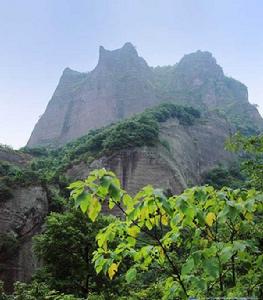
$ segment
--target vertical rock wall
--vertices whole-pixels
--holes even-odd
[[[28,281],[31,277],[37,265],[37,261],[33,254],[32,245],[32,239],[34,235],[40,232],[44,219],[48,212],[48,200],[45,190],[40,186],[31,186],[27,187],[18,187],[12,190],[13,198],[6,200],[0,198],[0,237],[5,240],[11,237],[14,239],[14,243],[11,243],[7,248],[4,243],[0,252],[0,280],[5,281],[5,288],[10,291],[12,287],[13,282],[18,281]]]

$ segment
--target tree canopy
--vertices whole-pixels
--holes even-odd
[[[133,197],[121,188],[119,181],[112,172],[103,169],[93,171],[85,181],[78,181],[70,185],[71,193],[76,205],[94,222],[105,205],[111,209],[116,206],[123,214],[123,218],[119,218],[100,231],[96,238],[98,249],[94,252],[93,261],[97,273],[104,272],[111,279],[116,276],[123,261],[128,259],[132,261],[132,265],[126,274],[126,280],[131,283],[139,272],[146,272],[157,264],[157,268],[162,269],[166,275],[163,279],[164,292],[163,299],[185,299],[190,296],[230,296],[259,295],[262,282],[262,275],[261,268],[263,259],[260,233],[262,229],[262,204],[263,196],[262,192],[252,189],[248,190],[224,188],[218,191],[209,186],[197,187],[185,190],[183,194],[176,196],[166,197],[163,192],[150,186],[146,186]],[[116,245],[112,246],[117,238],[121,241]]]

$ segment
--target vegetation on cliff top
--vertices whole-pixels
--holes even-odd
[[[159,123],[167,121],[170,118],[177,118],[180,123],[185,126],[193,125],[194,121],[201,116],[198,110],[188,107],[176,105],[170,103],[167,103],[148,109],[144,112],[130,118],[97,130],[92,130],[86,135],[58,149],[46,148],[23,148],[19,151],[15,151],[4,145],[0,145],[0,150],[9,151],[16,153],[25,153],[30,154],[34,159],[29,164],[22,166],[8,162],[0,161],[0,202],[12,197],[12,188],[16,186],[26,186],[32,184],[40,184],[53,183],[65,186],[66,180],[64,173],[71,165],[80,161],[91,162],[95,159],[105,155],[109,155],[119,150],[136,147],[147,146],[153,146],[158,143],[159,127]]]
[[[187,107],[166,103],[147,110],[144,112],[127,119],[100,129],[90,131],[87,135],[67,144],[59,149],[35,148],[22,148],[23,152],[36,156],[31,164],[31,168],[42,180],[51,181],[58,181],[63,172],[74,163],[81,161],[90,162],[104,155],[109,155],[119,150],[144,146],[153,146],[158,143],[159,129],[159,123],[164,122],[171,118],[176,118],[184,126],[194,125],[194,121],[200,117],[199,111],[190,107]]]

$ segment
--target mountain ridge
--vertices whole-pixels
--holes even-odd
[[[99,49],[99,58],[97,66],[91,72],[83,73],[66,68],[63,72],[58,85],[51,99],[48,104],[45,112],[35,126],[27,145],[31,147],[48,145],[59,146],[84,135],[91,129],[95,129],[130,116],[163,102],[171,102],[195,107],[201,110],[218,110],[227,117],[238,128],[249,133],[254,130],[263,128],[263,121],[256,108],[248,102],[248,94],[246,86],[238,81],[224,75],[223,69],[218,64],[210,52],[199,50],[193,53],[185,55],[176,65],[168,67],[149,67],[146,61],[139,56],[134,46],[130,43],[125,43],[123,47],[115,50],[107,50],[101,45]],[[246,121],[244,125],[244,117],[246,117]]]

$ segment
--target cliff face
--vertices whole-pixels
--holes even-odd
[[[0,193],[0,280],[4,281],[6,290],[11,292],[14,281],[28,281],[31,277],[33,272],[38,264],[36,259],[33,254],[32,243],[33,236],[40,232],[44,219],[48,213],[48,199],[46,190],[41,185],[32,183],[25,186],[17,183],[9,187],[12,195],[8,197]],[[23,168],[28,165],[32,158],[30,155],[9,149],[0,149],[0,162],[11,164],[13,166]]]
[[[28,281],[31,277],[38,263],[33,254],[32,245],[32,239],[34,235],[40,232],[44,219],[48,212],[48,200],[45,190],[40,186],[31,186],[27,187],[18,187],[13,189],[12,192],[13,197],[6,201],[0,200],[0,235],[2,239],[0,250],[0,279],[4,281],[6,290],[12,290],[12,284],[16,281]]]
[[[115,172],[120,179],[123,186],[129,193],[134,194],[141,188],[148,184],[168,190],[174,193],[180,193],[188,186],[200,183],[205,172],[213,168],[222,162],[226,163],[233,160],[234,156],[224,150],[224,142],[228,135],[231,129],[228,122],[214,114],[209,114],[198,121],[194,126],[186,126],[180,125],[177,119],[171,119],[162,124],[160,134],[160,143],[155,147],[146,147],[120,151],[109,157],[104,157],[89,164],[82,162],[75,165],[67,171],[67,175],[73,180],[86,178],[92,169],[104,167]]]
[[[191,54],[185,55],[177,65],[169,67],[158,67],[154,69],[155,87],[157,96],[160,101],[171,101],[185,105],[189,105],[204,111],[211,111],[216,110],[220,112],[229,119],[229,121],[239,129],[249,133],[249,130],[256,129],[263,130],[263,120],[255,107],[248,102],[248,94],[247,87],[240,82],[232,78],[225,76],[222,68],[217,63],[214,57],[208,52],[198,51]]]
[[[26,154],[13,150],[7,148],[7,149],[0,148],[0,161],[4,161],[10,163],[14,163],[19,166],[24,166],[28,164],[28,163],[32,158],[30,155]]]
[[[28,142],[29,148],[41,145],[50,145],[58,146],[86,134],[91,129],[98,128],[126,117],[162,102],[172,102],[197,107],[203,111],[210,110],[219,110],[230,119],[233,124],[240,126],[263,128],[263,122],[256,108],[249,104],[247,89],[242,83],[225,76],[222,69],[209,52],[198,51],[189,55],[185,55],[177,65],[169,67],[150,68],[143,58],[139,57],[133,45],[126,43],[121,49],[109,51],[100,46],[99,61],[95,69],[89,73],[80,73],[67,68],[63,73],[58,86],[43,115],[36,125]]]
[[[131,44],[127,43],[120,49],[109,51],[101,47],[98,65],[93,71],[87,74],[80,73],[67,69],[63,73],[58,86],[44,114],[36,125],[28,143],[28,146],[44,145],[49,144],[58,145],[63,144],[85,134],[91,129],[98,128],[141,111],[148,107],[157,103],[151,84],[153,74],[151,70],[143,59],[139,57],[135,49]]]

